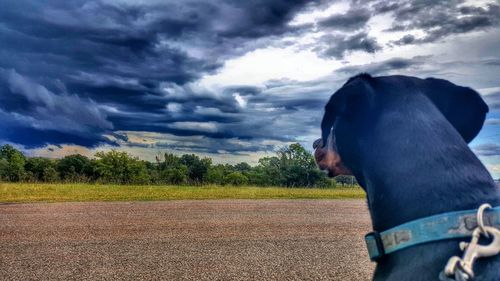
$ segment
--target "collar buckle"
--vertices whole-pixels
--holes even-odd
[[[374,231],[365,235],[365,240],[367,247],[369,255],[371,261],[376,261],[383,257],[385,254],[384,246],[379,232]]]

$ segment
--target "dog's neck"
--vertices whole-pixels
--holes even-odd
[[[425,112],[417,110],[423,106],[408,106],[408,108],[401,108],[396,112],[389,112],[378,119],[377,126],[370,132],[370,142],[373,146],[365,148],[362,154],[368,157],[363,157],[362,170],[357,170],[357,177],[366,190],[374,230],[383,231],[409,221],[436,214],[452,211],[477,208],[482,203],[500,204],[500,192],[486,169],[457,132],[435,108],[427,108]],[[402,121],[401,114],[410,116]],[[385,132],[397,132],[394,136]],[[424,100],[416,102],[428,102]]]

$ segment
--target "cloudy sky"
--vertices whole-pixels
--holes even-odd
[[[497,179],[500,174],[500,1],[421,0],[415,1],[310,1],[257,0],[253,1],[213,0],[172,1],[156,0],[44,1],[0,0],[0,143],[11,143],[31,155],[58,157],[76,152],[92,156],[96,150],[119,149],[151,161],[158,152],[193,153],[211,157],[217,162],[255,161],[287,143],[299,142],[309,148],[312,141],[320,135],[319,125],[327,99],[347,78],[360,72],[368,72],[374,75],[404,74],[421,77],[436,77],[448,79],[457,84],[472,87],[482,94],[491,108],[486,125],[471,147]]]

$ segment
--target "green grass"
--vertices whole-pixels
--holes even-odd
[[[76,184],[43,184],[13,183],[0,183],[0,202],[6,203],[17,202],[58,202],[81,201],[146,201],[169,200],[179,200],[190,199],[194,200],[209,199],[346,199],[365,198],[365,194],[360,188],[342,187],[325,189],[313,188],[286,188],[264,187],[200,186],[144,186],[122,185]]]

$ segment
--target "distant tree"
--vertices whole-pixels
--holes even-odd
[[[280,159],[274,156],[272,157],[266,157],[259,159],[257,167],[254,168],[247,174],[251,184],[262,186],[280,186],[283,182],[282,178],[282,174],[280,168]]]
[[[319,186],[332,187],[335,183],[318,170],[311,153],[298,144],[293,144],[277,151],[276,156],[260,158],[257,166],[253,167],[246,162],[242,162],[235,165],[225,164],[212,165],[212,160],[208,158],[202,158],[193,154],[185,154],[180,157],[168,152],[156,158],[156,162],[149,162],[143,161],[124,152],[113,151],[96,153],[96,159],[90,159],[80,154],[70,155],[58,160],[38,157],[26,158],[20,151],[9,145],[0,146],[0,181],[57,182],[55,181],[76,182],[95,181],[105,183],[134,184],[202,184],[209,183],[223,185],[227,184],[236,185],[244,185],[304,187]],[[354,178],[349,176],[340,176],[335,179],[340,184],[357,184]]]
[[[25,171],[23,177],[23,182],[31,183],[35,183],[40,181],[42,180],[38,180],[36,176],[30,171]]]
[[[283,185],[288,186],[302,186],[307,187],[327,184],[326,175],[317,169],[313,155],[298,143],[294,143],[287,147],[279,150],[277,154],[280,161],[280,165],[283,176]]]
[[[3,166],[2,176],[5,180],[15,182],[23,180],[25,172],[24,167],[26,160],[25,156],[21,152],[10,145],[5,145],[0,148],[0,159],[4,160],[2,165]]]
[[[171,153],[164,153],[164,160],[162,164],[164,166],[161,168],[173,168],[178,166],[181,165],[181,160],[178,156]]]
[[[317,168],[312,154],[297,143],[281,149],[277,151],[276,156],[272,157],[266,157],[259,159],[259,165],[248,172],[248,178],[252,184],[261,185],[266,185],[296,187],[331,186],[332,182]]]
[[[58,161],[56,169],[60,176],[63,181],[70,182],[84,182],[89,181],[93,178],[94,174],[93,168],[90,159],[85,156],[79,154],[75,154],[66,156]]]
[[[154,184],[159,184],[163,183],[160,178],[160,171],[157,163],[149,162],[145,162],[146,169],[151,183]]]
[[[159,183],[170,184],[182,184],[187,183],[188,179],[189,170],[187,166],[181,163],[181,158],[171,153],[164,153],[164,155],[156,156],[158,180]]]
[[[235,170],[240,172],[244,174],[250,172],[252,168],[249,164],[245,162],[243,162],[236,164],[234,167]]]
[[[358,185],[358,184],[354,176],[346,175],[338,175],[340,176],[336,176],[334,179],[336,182],[337,183],[344,185]]]
[[[208,183],[215,184],[224,185],[225,183],[225,174],[226,174],[225,170],[226,170],[224,165],[220,164],[216,165],[214,165],[209,168],[207,172],[206,180]]]
[[[211,165],[211,158],[205,158],[201,159],[197,156],[193,154],[183,154],[180,159],[180,163],[184,165],[188,168],[188,173],[189,179],[192,183],[196,184],[200,184],[204,183],[208,170]]]
[[[24,159],[24,156],[20,151],[16,149],[12,146],[8,144],[7,144],[0,147],[0,157],[1,159],[5,159],[8,161],[15,155],[21,155]]]
[[[182,184],[187,182],[188,178],[188,168],[184,165],[181,164],[176,166],[167,168],[161,171],[160,173],[160,177],[162,181],[162,182],[172,184]]]
[[[58,182],[59,180],[59,175],[55,168],[51,166],[44,168],[43,172],[42,181],[47,182]]]
[[[146,184],[150,182],[149,175],[147,171],[145,162],[131,156],[125,152],[119,152],[115,150],[112,150],[108,152],[97,152],[95,156],[97,157],[94,163],[96,172],[100,180],[104,182],[127,184]]]
[[[25,177],[25,181],[41,181],[48,182],[46,181],[53,182],[58,181],[59,177],[57,171],[55,170],[56,164],[56,160],[39,157],[32,158],[26,158],[25,169],[26,173]]]
[[[277,153],[280,163],[279,167],[282,175],[282,185],[289,186],[307,187],[316,186],[320,184],[324,184],[325,177],[324,174],[317,169],[314,158],[310,152],[309,152],[299,144],[295,143],[287,147],[280,149]]]
[[[7,172],[9,164],[7,160],[2,158],[0,158],[0,181],[7,181],[8,179]]]
[[[232,185],[246,185],[248,182],[248,178],[240,172],[238,171],[228,174],[225,178],[225,182]]]

